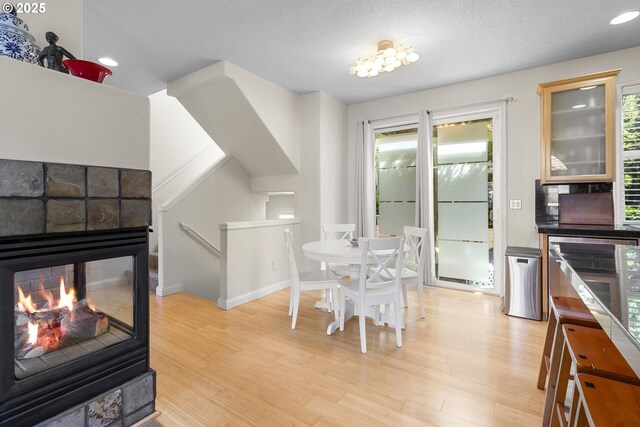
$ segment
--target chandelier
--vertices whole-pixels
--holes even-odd
[[[349,74],[361,77],[373,77],[383,72],[390,72],[402,65],[406,65],[418,61],[419,57],[412,47],[405,47],[401,45],[395,50],[393,41],[388,40],[382,40],[377,44],[378,51],[368,58],[364,60],[360,59],[353,65],[349,69]]]

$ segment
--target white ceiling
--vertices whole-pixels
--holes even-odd
[[[226,60],[298,93],[323,90],[350,104],[567,60],[640,45],[640,18],[614,27],[608,22],[621,12],[640,9],[638,0],[311,0],[85,0],[84,59],[94,60],[107,55],[120,63],[106,83],[131,91],[148,94],[164,89],[167,82],[221,60]],[[374,78],[362,78],[348,75],[347,69],[358,58],[375,52],[377,41],[389,38],[399,44],[412,45],[420,55],[420,61]]]

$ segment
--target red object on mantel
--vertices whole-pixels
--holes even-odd
[[[105,77],[112,74],[111,70],[99,64],[90,61],[75,59],[68,59],[63,61],[63,65],[68,68],[72,75],[96,82],[101,83],[104,81]]]

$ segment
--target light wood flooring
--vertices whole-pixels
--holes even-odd
[[[360,354],[357,319],[351,319],[343,331],[327,337],[325,330],[331,319],[330,314],[312,307],[320,293],[303,293],[296,331],[291,329],[288,313],[289,292],[285,290],[228,311],[219,310],[213,302],[181,293],[162,298],[151,295],[151,365],[157,372],[157,409],[162,413],[158,420],[166,426],[442,426],[540,426],[544,392],[535,388],[546,323],[507,317],[499,309],[499,299],[492,296],[428,287],[425,292],[427,318],[420,320],[415,293],[410,291],[411,306],[405,312],[406,328],[403,332],[404,347],[396,348],[393,329],[367,323],[368,354]]]

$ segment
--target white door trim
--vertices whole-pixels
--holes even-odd
[[[493,294],[504,295],[504,253],[506,249],[507,225],[507,184],[506,180],[507,138],[507,102],[499,101],[485,105],[465,107],[432,113],[432,127],[443,124],[448,123],[489,118],[493,120],[493,171],[494,193],[493,198],[494,244],[493,260],[494,264],[494,289],[468,288],[467,290],[479,291]],[[435,233],[431,233],[431,244],[435,249]],[[431,158],[429,168],[433,171],[433,162]],[[433,215],[431,215],[432,220],[431,229],[435,230],[433,222]],[[435,265],[431,265],[433,271],[435,271]]]

